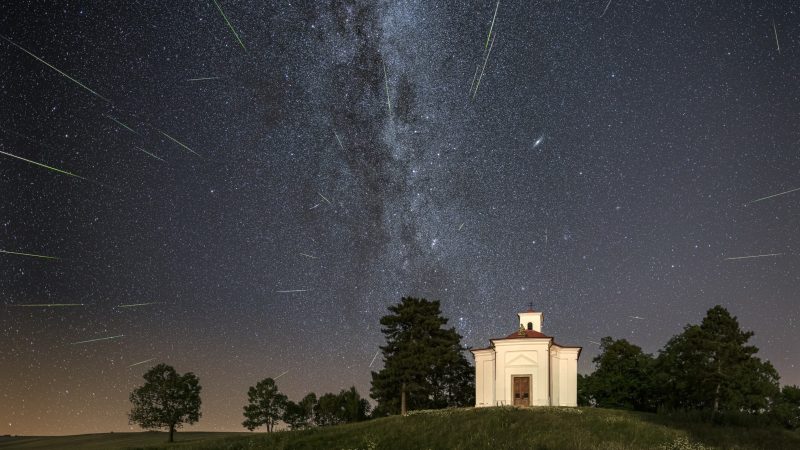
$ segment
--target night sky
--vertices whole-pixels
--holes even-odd
[[[503,1],[496,10],[494,0],[377,2],[353,1],[287,2],[215,1],[4,2],[0,15],[0,250],[54,257],[58,260],[0,252],[0,434],[63,434],[139,430],[127,423],[128,396],[149,366],[162,361],[200,376],[204,415],[193,429],[240,431],[247,387],[268,376],[292,399],[354,386],[367,397],[371,371],[383,366],[374,356],[383,340],[378,321],[403,295],[436,299],[467,346],[482,346],[517,329],[516,313],[532,305],[545,313],[543,331],[563,344],[583,346],[579,369],[588,372],[601,336],[625,338],[652,353],[717,303],[731,310],[787,384],[800,384],[800,191],[759,199],[800,187],[800,7],[796,2],[568,1]],[[14,156],[68,172],[56,172]]]

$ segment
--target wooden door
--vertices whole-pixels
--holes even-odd
[[[526,377],[513,377],[513,406],[530,406],[530,377],[524,376]]]

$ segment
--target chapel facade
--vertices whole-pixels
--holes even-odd
[[[577,362],[581,352],[581,347],[559,345],[555,342],[553,337],[541,333],[543,313],[530,309],[518,314],[519,330],[503,338],[490,339],[490,347],[470,350],[475,360],[476,407],[511,405],[518,406],[577,406]]]

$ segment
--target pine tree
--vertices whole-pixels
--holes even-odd
[[[672,338],[661,352],[657,361],[656,382],[661,388],[661,403],[669,408],[711,410],[712,420],[719,412],[732,411],[761,412],[769,406],[770,400],[778,395],[778,374],[772,365],[756,357],[757,347],[746,344],[754,333],[742,331],[736,318],[720,305],[710,309],[700,325],[688,325],[680,335]]]
[[[384,358],[384,368],[379,372],[372,372],[372,384],[371,395],[378,403],[374,415],[406,413],[408,409],[435,408],[454,406],[464,406],[474,403],[474,371],[465,357],[460,342],[461,337],[452,327],[446,330],[447,319],[441,316],[439,301],[404,297],[399,304],[388,307],[391,314],[381,318],[382,331],[386,337],[386,345],[380,347]]]

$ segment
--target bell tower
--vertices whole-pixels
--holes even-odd
[[[543,316],[543,312],[534,311],[532,307],[532,302],[531,302],[527,311],[521,312],[516,315],[518,315],[520,327],[521,327],[525,330],[531,330],[536,331],[541,333]]]

